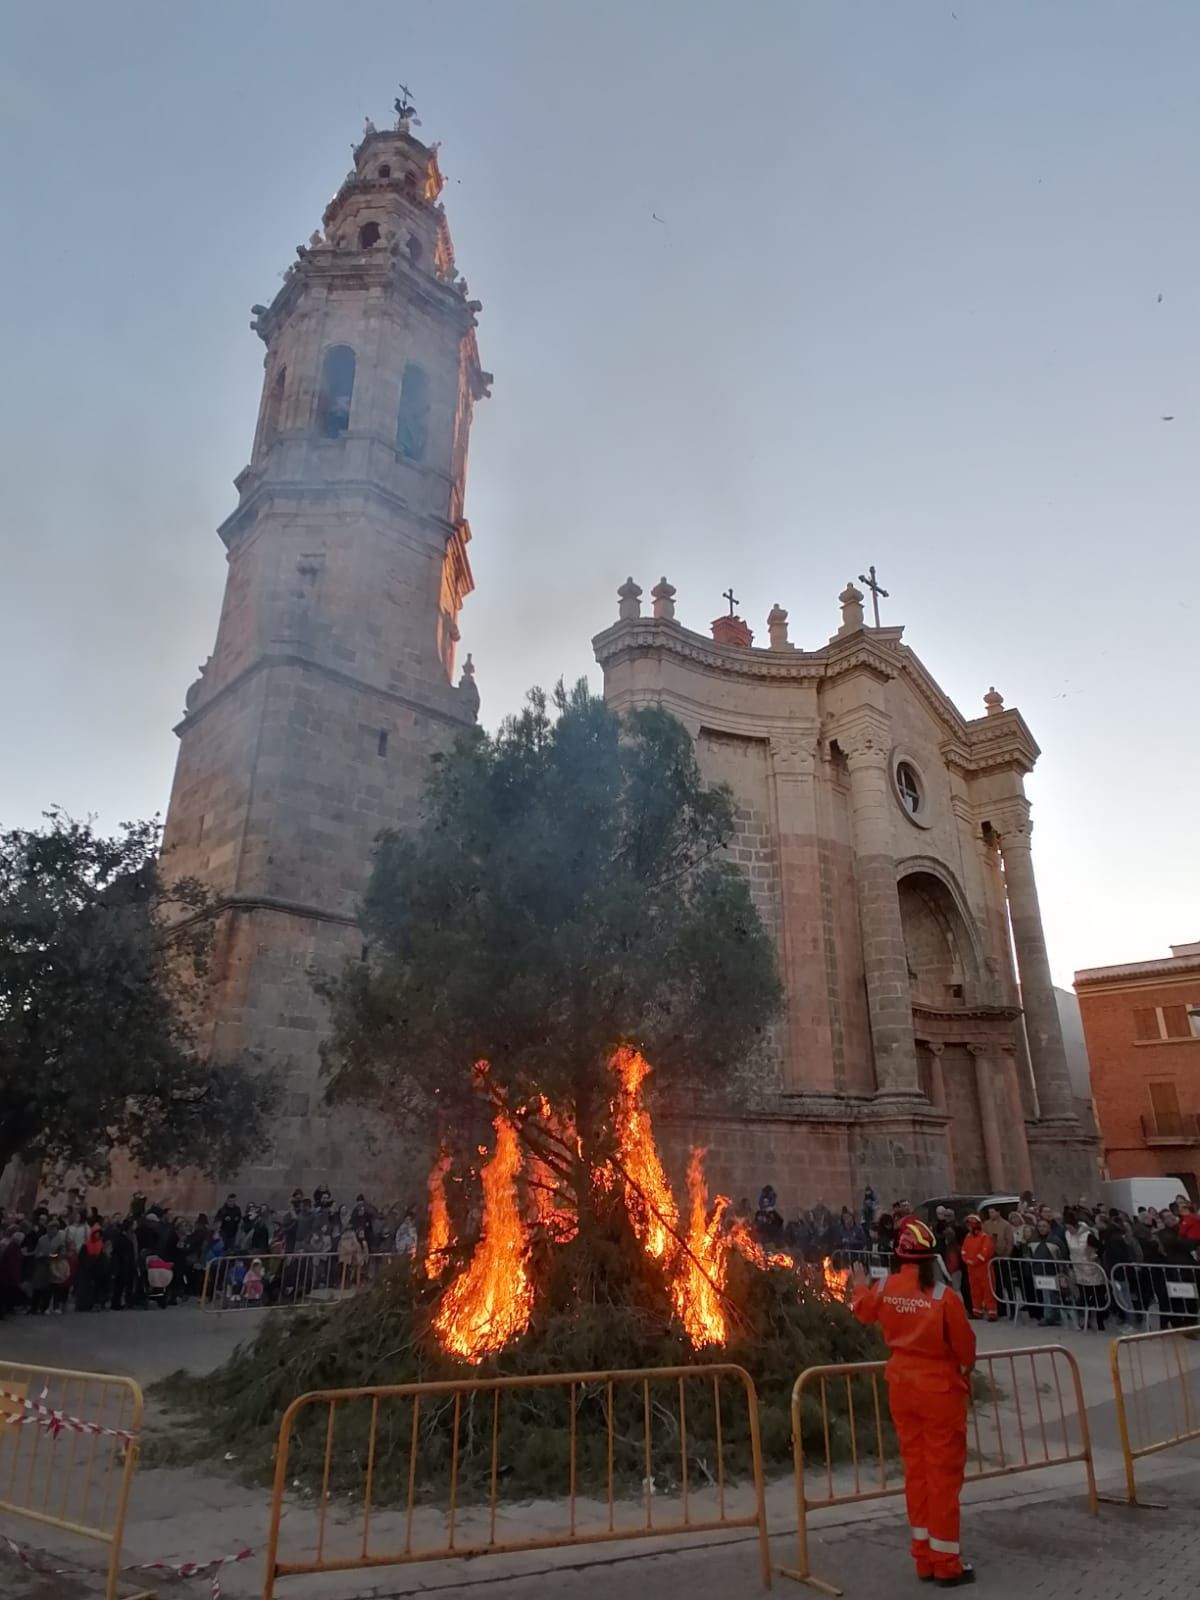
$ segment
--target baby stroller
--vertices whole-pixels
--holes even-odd
[[[164,1310],[167,1304],[167,1296],[173,1281],[174,1269],[171,1263],[157,1256],[151,1255],[146,1258],[145,1266],[147,1282],[147,1295],[149,1300],[157,1303]]]

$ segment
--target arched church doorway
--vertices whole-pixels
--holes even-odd
[[[933,871],[915,868],[900,879],[898,888],[921,1085],[933,1106],[947,1116],[947,1155],[953,1186],[959,1192],[983,1191],[991,1187],[1004,1085],[994,1081],[1000,1057],[995,1047],[1008,1038],[1008,1024],[989,1018],[983,998],[984,983],[977,954],[978,943],[967,922],[960,898],[947,881]],[[993,1147],[992,1162],[988,1156],[989,1138]]]

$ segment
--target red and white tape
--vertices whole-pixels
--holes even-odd
[[[211,1575],[211,1600],[221,1600],[220,1571],[223,1567],[249,1559],[254,1553],[253,1548],[247,1547],[234,1554],[201,1561],[187,1561],[177,1562],[161,1561],[131,1564],[121,1570],[128,1572],[155,1572],[167,1577],[183,1580]],[[29,1569],[45,1575],[56,1576],[76,1572],[86,1572],[86,1568],[55,1566],[41,1558],[41,1553],[24,1549],[6,1535],[0,1535],[0,1539],[10,1552]]]
[[[165,1562],[161,1561],[137,1564],[122,1569],[127,1571],[154,1572],[183,1580],[211,1574],[211,1600],[220,1600],[221,1592],[219,1577],[221,1568],[249,1559],[254,1553],[252,1548],[246,1547],[234,1554],[203,1561]]]
[[[36,1401],[8,1391],[0,1390],[0,1400],[23,1410],[27,1414],[20,1419],[20,1425],[40,1425],[49,1436],[56,1438],[64,1431],[79,1434],[113,1437],[128,1446],[134,1442],[134,1435],[127,1430],[117,1429],[79,1419],[41,1403],[46,1397],[49,1389],[43,1389],[40,1399]]]

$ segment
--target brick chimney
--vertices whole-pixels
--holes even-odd
[[[711,628],[714,641],[720,644],[748,648],[752,645],[753,637],[752,631],[743,619],[734,615],[722,615],[712,621]]]

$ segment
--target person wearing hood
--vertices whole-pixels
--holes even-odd
[[[975,1337],[960,1296],[936,1277],[937,1242],[929,1226],[910,1215],[900,1223],[895,1247],[900,1269],[872,1287],[862,1266],[854,1264],[853,1315],[864,1324],[879,1324],[891,1354],[887,1366],[889,1404],[905,1468],[905,1494],[910,1525],[911,1551],[918,1578],[947,1588],[974,1583],[974,1569],[960,1558],[960,1498],[966,1459],[969,1374],[975,1362]]]
[[[995,1243],[991,1235],[984,1230],[980,1216],[973,1213],[966,1218],[968,1232],[961,1246],[961,1253],[968,1275],[970,1291],[971,1317],[976,1320],[985,1316],[990,1323],[998,1320],[997,1302],[991,1283],[989,1265],[996,1253]]]

